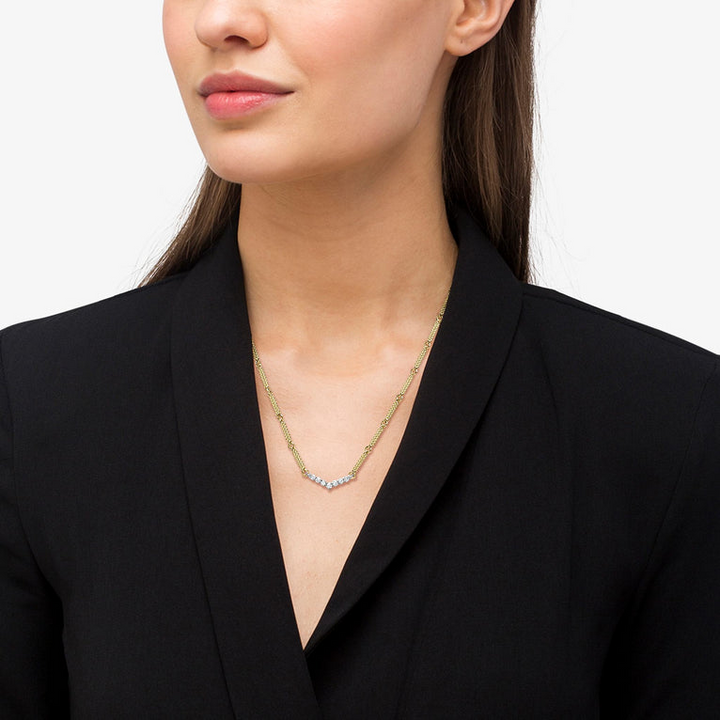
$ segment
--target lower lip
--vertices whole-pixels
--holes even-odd
[[[217,92],[206,96],[204,100],[207,111],[214,119],[225,119],[241,117],[270,106],[278,102],[291,93],[275,93],[240,91],[236,92]]]

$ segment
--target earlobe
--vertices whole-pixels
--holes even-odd
[[[513,4],[514,0],[456,0],[457,10],[448,34],[446,45],[446,49],[451,55],[460,56],[467,55],[491,40],[499,31]]]

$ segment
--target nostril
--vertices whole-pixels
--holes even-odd
[[[259,47],[267,43],[268,33],[267,19],[260,12],[253,10],[239,12],[235,9],[230,9],[220,3],[207,3],[196,19],[195,28],[197,37],[204,44],[215,49],[226,49],[239,46]]]

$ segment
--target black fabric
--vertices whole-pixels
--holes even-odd
[[[0,334],[0,715],[4,720],[35,718],[283,718],[345,720],[376,718],[716,718],[720,716],[720,377],[715,354],[547,290],[519,284],[472,221],[461,213],[453,227],[461,250],[446,315],[433,348],[405,436],[327,608],[304,652],[298,637],[274,519],[255,386],[241,269],[233,224],[191,271],[150,286],[63,314],[10,327]]]

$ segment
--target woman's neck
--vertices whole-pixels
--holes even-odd
[[[401,183],[381,172],[359,184],[356,178],[335,178],[332,184],[316,182],[278,186],[244,186],[239,219],[238,242],[243,265],[251,326],[257,342],[266,348],[291,346],[297,349],[333,346],[351,351],[361,343],[371,346],[383,345],[382,338],[394,333],[410,337],[423,332],[441,305],[451,282],[457,251],[448,223],[440,183],[423,179],[435,175],[426,170],[414,176],[405,172]]]

